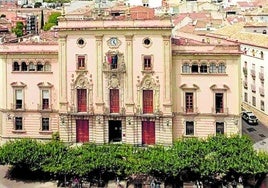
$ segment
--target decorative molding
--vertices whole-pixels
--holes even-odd
[[[196,90],[200,89],[198,85],[194,84],[191,86],[187,86],[187,84],[183,84],[179,87],[183,90]]]
[[[13,87],[19,87],[23,88],[27,86],[25,83],[21,82],[12,82],[11,85]]]

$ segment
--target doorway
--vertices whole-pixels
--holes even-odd
[[[109,142],[121,142],[122,140],[122,122],[117,120],[110,120],[109,123]]]

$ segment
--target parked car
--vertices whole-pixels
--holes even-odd
[[[258,120],[254,113],[245,111],[243,112],[242,113],[242,119],[243,119],[249,124],[253,124],[257,125],[258,124]]]

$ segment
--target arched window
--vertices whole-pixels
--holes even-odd
[[[211,63],[209,67],[209,72],[212,73],[217,73],[217,67],[215,63]]]
[[[48,71],[47,72],[51,71],[51,66],[49,62],[46,62],[44,66],[44,71]]]
[[[207,73],[208,70],[207,65],[206,63],[202,63],[200,67],[200,73]]]
[[[29,66],[29,71],[35,71],[35,66],[32,61],[31,63],[30,61]]]
[[[43,71],[44,69],[43,68],[43,64],[40,62],[38,62],[37,65],[37,71]]]
[[[190,67],[189,63],[184,63],[182,67],[182,73],[190,73]]]
[[[27,64],[24,62],[22,62],[21,65],[21,71],[27,71],[28,69]]]
[[[226,67],[224,63],[220,63],[218,67],[218,73],[226,73]]]
[[[19,66],[18,62],[14,61],[16,62],[13,62],[13,71],[19,71],[20,69],[20,64]]]
[[[199,69],[198,71],[199,67],[197,63],[193,63],[191,67],[191,72],[194,73],[198,73],[199,71]]]

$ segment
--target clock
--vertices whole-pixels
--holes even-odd
[[[114,37],[110,38],[110,45],[113,46],[117,46],[118,44],[118,39]]]

